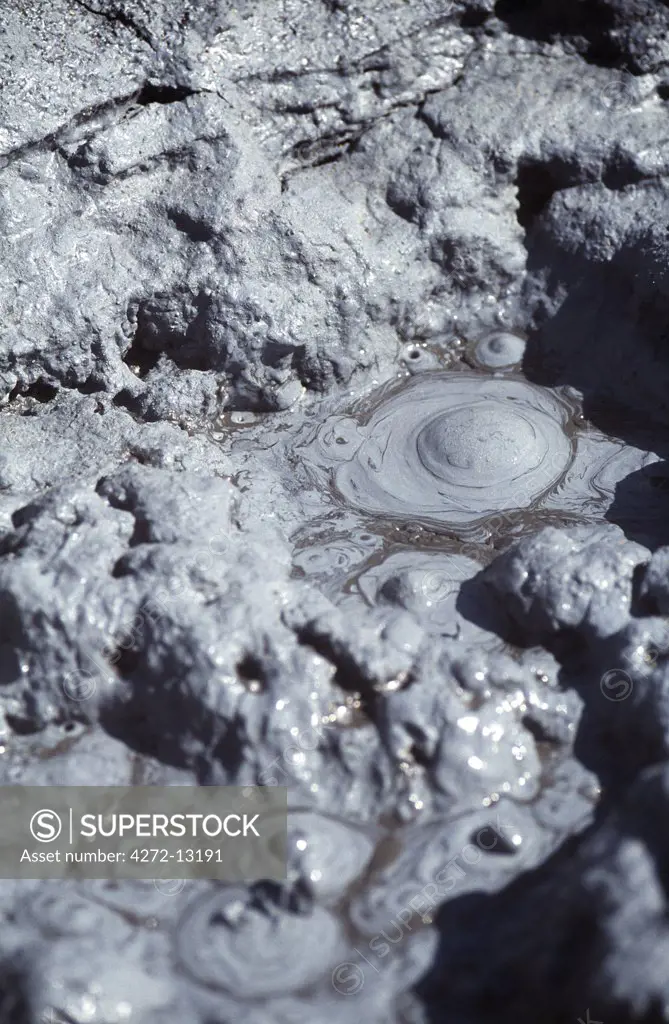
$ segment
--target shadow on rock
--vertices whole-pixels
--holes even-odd
[[[669,461],[651,465],[630,474],[616,485],[614,499],[605,516],[608,521],[617,525],[623,530],[627,538],[654,550],[669,543]]]
[[[424,1005],[427,1024],[444,1024],[448,1021],[475,1021],[479,1024],[571,1024],[578,1020],[611,1024],[659,1024],[666,1019],[661,1007],[666,1001],[666,864],[667,825],[653,826],[653,817],[667,807],[667,768],[648,770],[626,793],[620,807],[600,811],[595,822],[579,836],[569,839],[542,865],[494,894],[470,894],[442,905],[435,921],[441,942],[433,966],[416,989]]]
[[[486,577],[484,569],[473,577],[461,583],[456,602],[456,610],[465,619],[490,633],[494,633],[508,643],[517,644],[520,639],[518,629],[514,627],[513,621],[505,616],[502,608],[488,588],[485,581]]]

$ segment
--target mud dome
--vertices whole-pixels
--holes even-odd
[[[189,976],[207,988],[219,989],[238,999],[261,999],[302,989],[320,978],[324,969],[344,946],[337,923],[326,910],[317,907],[302,913],[281,908],[260,893],[251,896],[246,891],[229,888],[224,892],[211,892],[190,906],[179,923],[177,956]],[[261,970],[258,972],[258,955],[261,959]]]
[[[415,520],[457,526],[485,518],[495,512],[534,506],[563,475],[571,462],[572,446],[564,431],[569,413],[551,394],[520,381],[489,380],[460,373],[421,375],[378,404],[359,431],[363,438],[356,450],[349,450],[356,444],[340,433],[335,438],[339,460],[347,447],[350,453],[346,465],[336,470],[333,483],[343,496],[358,507],[373,513],[399,515]]]
[[[6,785],[287,785],[291,810],[286,882],[227,886],[195,881],[165,891],[148,882],[0,882],[0,1024],[355,1024],[561,1024],[573,1020],[649,1024],[669,1020],[667,863],[669,806],[669,473],[669,235],[669,7],[651,0],[520,3],[513,0],[327,0],[224,4],[215,0],[6,0],[0,15],[0,776]]]
[[[509,333],[497,332],[481,340],[474,348],[474,356],[478,363],[483,367],[494,369],[511,367],[521,363],[525,350],[525,344],[523,340]]]

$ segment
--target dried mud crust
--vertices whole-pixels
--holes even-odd
[[[9,784],[287,784],[292,811],[288,881],[232,888],[192,882],[170,897],[148,883],[1,883],[0,1023],[220,1021],[426,1024],[593,1020],[653,1022],[668,1020],[666,836],[669,620],[668,437],[669,7],[663,2],[313,0],[254,3],[118,0],[7,1],[0,12],[0,775]]]

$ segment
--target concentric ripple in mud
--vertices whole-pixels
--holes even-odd
[[[316,898],[326,902],[340,895],[365,869],[373,854],[374,844],[372,838],[359,829],[355,829],[337,820],[307,811],[290,813],[288,829],[289,871],[303,881]]]
[[[91,936],[104,928],[107,941],[110,945],[127,939],[130,933],[129,926],[109,909],[87,899],[84,891],[63,881],[47,880],[27,893],[24,900],[27,918],[51,941],[67,936]]]
[[[477,361],[481,366],[491,369],[498,369],[516,365],[522,361],[525,349],[525,342],[518,336],[505,332],[495,332],[478,342],[474,350],[474,355]]]
[[[322,462],[334,465],[334,486],[350,503],[366,511],[455,526],[470,524],[497,512],[532,507],[560,479],[570,464],[573,449],[564,429],[570,412],[560,399],[545,390],[516,379],[494,379],[459,372],[421,375],[381,399],[363,426],[350,418],[329,419],[317,442]]]
[[[391,931],[383,932],[391,923],[395,929],[405,909],[416,916],[430,919],[447,894],[461,896],[472,891],[496,891],[523,868],[531,867],[546,851],[539,845],[539,835],[527,812],[503,803],[501,807],[492,811],[477,811],[453,820],[445,819],[415,826],[409,833],[401,852],[350,905],[350,917],[356,929],[364,936],[381,932],[391,943],[396,941]]]
[[[198,898],[186,909],[177,929],[177,956],[183,970],[190,979],[206,988],[224,992],[237,999],[261,999],[295,992],[318,980],[335,959],[340,948],[341,932],[337,920],[324,908],[313,906],[305,912],[293,912],[278,905],[269,898],[241,887],[227,887],[209,892]]]

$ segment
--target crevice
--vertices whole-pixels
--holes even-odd
[[[410,737],[412,741],[409,752],[410,759],[417,765],[427,770],[431,768],[433,759],[425,749],[425,733],[414,723],[408,722],[405,727],[407,733]]]
[[[599,175],[585,175],[579,167],[575,155],[572,163],[564,159],[555,159],[544,162],[533,160],[521,160],[516,175],[517,201],[517,220],[527,233],[557,193],[576,187],[599,182],[611,191],[620,191],[630,186],[658,180],[662,175],[646,175],[634,163],[632,157],[625,153],[613,152],[606,159]]]
[[[16,384],[8,396],[9,403],[15,401],[19,398],[30,398],[34,399],[40,403],[45,404],[53,400],[58,394],[59,388],[42,378],[31,384],[27,385]]]
[[[335,668],[334,682],[346,691],[353,692],[368,691],[372,681],[367,678],[349,652],[342,648],[333,637],[326,632],[318,629],[315,623],[308,623],[295,634],[299,644],[310,649],[330,663]]]
[[[398,217],[410,224],[416,224],[419,210],[417,203],[411,201],[404,197],[396,187],[392,180],[387,187],[385,195],[385,201],[391,211]]]
[[[354,143],[358,141],[365,129],[361,129],[348,132],[344,131],[340,134],[323,136],[314,140],[304,140],[294,144],[290,152],[290,157],[300,163],[300,169],[304,169],[338,161],[346,154]]]
[[[197,220],[182,210],[171,208],[167,210],[167,217],[174,225],[177,230],[195,242],[209,242],[215,237],[215,233],[209,224],[202,220]]]
[[[127,512],[133,516],[134,522],[133,532],[128,541],[128,547],[132,548],[145,544],[153,543],[150,524],[136,498],[131,494],[116,491],[107,477],[102,477],[97,483],[95,489],[97,494],[106,500],[110,507]],[[112,570],[112,577],[119,578],[115,570],[123,560],[123,555],[115,564]],[[125,574],[122,570],[120,576]]]
[[[535,221],[548,205],[555,193],[569,186],[569,175],[577,170],[555,163],[542,163],[528,160],[519,165],[516,178],[517,198],[517,220],[527,233]]]
[[[130,571],[127,564],[126,556],[124,555],[115,561],[110,574],[113,579],[121,579],[128,575]]]
[[[133,340],[122,360],[142,379],[158,364],[161,357],[182,370],[208,370],[213,369],[207,345],[207,321],[213,298],[203,290],[190,297],[183,292],[173,296],[159,295],[133,302],[128,311],[128,319],[136,325]],[[186,221],[181,226],[191,223],[193,231],[203,231],[202,227],[186,216]],[[176,308],[170,300],[175,299]]]
[[[542,721],[531,712],[528,712],[522,717],[521,722],[522,726],[528,731],[537,744],[543,744],[552,747],[556,747],[560,744],[558,740],[547,728],[546,723]]]
[[[153,543],[150,525],[148,521],[140,515],[137,509],[128,509],[134,517],[135,521],[133,532],[128,541],[129,548],[133,548],[141,545]]]
[[[153,350],[143,346],[140,337],[136,334],[130,347],[123,357],[123,361],[132,371],[138,378],[142,379],[146,377],[150,371],[156,367],[160,359],[162,352],[158,349]]]
[[[36,152],[52,152],[58,150],[68,133],[84,126],[98,118],[101,118],[115,110],[124,109],[131,104],[136,93],[113,98],[78,112],[69,120],[50,133],[37,140],[32,140],[5,153],[0,155],[0,170],[4,169],[12,163]],[[100,127],[107,127],[106,123],[102,126],[92,127],[91,136]]]
[[[107,391],[105,385],[94,379],[93,375],[90,375],[87,379],[80,384],[76,385],[72,390],[76,390],[83,395],[99,394],[99,393]]]
[[[645,592],[645,583],[648,567],[648,563],[641,563],[635,567],[632,577],[632,591],[630,605],[630,614],[636,618],[659,615],[660,611],[656,597],[652,594]]]
[[[140,664],[140,656],[138,651],[131,647],[124,647],[119,645],[106,654],[106,659],[108,663],[123,680],[130,680],[134,673],[138,668]]]
[[[631,157],[627,155],[614,154],[607,162],[603,170],[601,180],[605,187],[612,191],[619,191],[629,186],[652,180],[657,180],[657,177],[644,174],[639,168],[635,166]]]
[[[466,31],[476,30],[482,27],[488,21],[491,16],[490,11],[485,8],[475,5],[465,9],[460,18],[459,23],[460,27]]]
[[[305,345],[296,346],[273,340],[267,340],[263,345],[261,355],[262,364],[273,369],[280,368],[284,368],[299,369],[302,361],[305,355]]]
[[[32,400],[19,406],[18,413],[22,416],[33,416],[37,414],[37,406],[34,404],[47,405],[54,401],[60,395],[75,392],[83,396],[102,393],[106,391],[105,385],[94,379],[93,374],[82,382],[75,382],[66,383],[62,381],[53,382],[40,378],[29,384],[17,384],[7,396],[7,403],[12,404],[22,399]],[[99,407],[97,411],[101,412],[105,410]]]
[[[58,152],[71,166],[76,166],[76,157],[66,151],[64,145],[78,142],[83,146],[99,131],[108,129],[116,120],[122,120],[125,115],[140,108],[154,104],[169,104],[182,102],[189,97],[213,91],[209,90],[196,90],[185,87],[163,85],[147,82],[140,89],[118,97],[114,97],[77,112],[71,119],[41,138],[29,141],[0,155],[0,172],[16,161],[40,152]],[[87,127],[91,129],[82,133],[80,137],[70,138],[70,134]],[[171,155],[167,152],[159,157]],[[175,151],[176,156],[181,151]]]
[[[115,407],[122,408],[131,414],[134,418],[138,418],[138,410],[137,401],[135,397],[129,389],[122,389],[112,398],[112,403]]]
[[[390,105],[374,117],[343,129],[337,133],[333,133],[314,139],[306,139],[294,144],[285,156],[295,161],[299,166],[290,166],[281,174],[282,190],[285,190],[288,181],[295,174],[308,169],[337,161],[346,155],[354,151],[362,139],[376,124],[400,110],[409,110],[415,107],[416,117],[420,118],[422,107],[429,97],[451,88],[453,83],[449,82],[445,85],[426,90],[416,97],[398,102]]]
[[[142,87],[139,92],[135,94],[134,102],[140,106],[148,106],[152,104],[168,105],[181,102],[197,94],[199,90],[184,86],[175,86],[151,82],[147,82]]]
[[[112,12],[102,11],[87,4],[82,0],[73,0],[82,9],[95,16],[101,17],[110,24],[115,25],[119,25],[131,32],[143,43],[147,45],[155,52],[158,50],[152,37],[142,26],[137,23],[123,10],[117,9]]]
[[[233,79],[236,84],[258,81],[268,84],[280,84],[315,75],[331,74],[336,76],[372,73],[378,70],[387,70],[386,56],[393,47],[405,45],[407,41],[431,33],[450,24],[459,24],[451,14],[439,16],[421,24],[414,30],[389,40],[378,47],[363,54],[356,59],[349,61],[342,55],[339,64],[323,67],[307,67],[294,69],[286,68],[277,69],[270,72],[256,72]],[[383,65],[378,64],[381,60],[385,61]]]
[[[358,659],[354,651],[350,650],[344,638],[332,634],[326,625],[322,626],[315,620],[306,623],[295,630],[296,639],[300,645],[314,652],[331,664],[335,670],[333,682],[344,691],[361,695],[363,710],[370,720],[374,719],[373,709],[370,703],[375,701],[380,680],[375,673],[366,671],[363,659]]]
[[[121,182],[141,173],[146,174],[165,163],[171,172],[184,165],[190,170],[194,170],[194,158],[193,147],[200,142],[211,145],[222,139],[227,139],[225,135],[220,136],[196,136],[190,139],[185,146],[167,150],[154,155],[115,173],[102,173],[94,168],[88,168],[88,177],[99,185],[106,185],[112,181]],[[69,161],[79,171],[80,167]]]
[[[19,714],[7,713],[5,716],[6,723],[15,735],[24,736],[34,735],[41,731],[42,727],[36,720],[30,717],[24,717]]]
[[[247,689],[253,692],[261,692],[265,690],[267,681],[265,669],[260,658],[251,652],[247,652],[241,659],[236,666],[236,670],[240,679]]]

